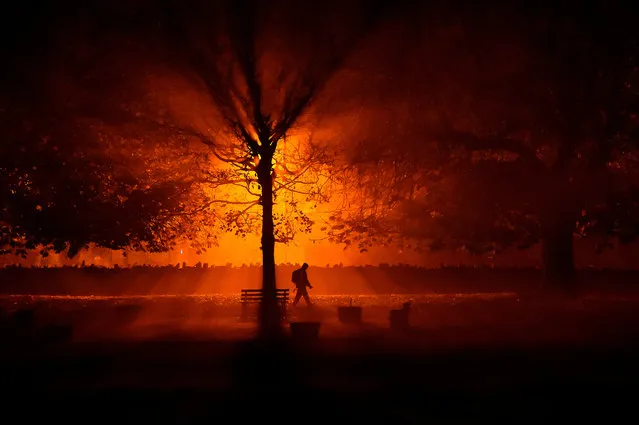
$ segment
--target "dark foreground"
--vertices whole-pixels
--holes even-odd
[[[587,346],[522,348],[506,347],[478,348],[452,351],[436,350],[410,351],[407,346],[395,347],[370,340],[352,338],[348,340],[323,340],[315,344],[302,346],[284,342],[265,345],[255,342],[148,341],[74,344],[66,347],[23,351],[5,349],[1,361],[4,414],[31,420],[75,422],[174,423],[244,423],[258,419],[287,423],[341,421],[360,423],[475,423],[480,422],[537,423],[559,419],[573,421],[597,416],[608,421],[634,416],[637,388],[639,346],[633,343],[605,347]]]
[[[557,421],[597,420],[613,423],[634,417],[639,375],[639,302],[634,298],[588,298],[567,301],[548,299],[525,300],[509,296],[487,298],[475,295],[467,297],[411,297],[416,303],[410,318],[414,329],[395,332],[388,329],[388,312],[405,300],[396,298],[356,299],[364,308],[364,323],[353,328],[337,322],[335,308],[346,301],[342,299],[318,299],[320,306],[291,310],[291,320],[316,320],[323,323],[319,341],[303,343],[287,337],[276,343],[263,344],[250,339],[252,325],[238,323],[238,303],[226,299],[205,301],[189,298],[76,300],[72,299],[11,297],[2,300],[8,313],[24,307],[35,311],[37,330],[51,323],[72,323],[74,330],[73,339],[55,342],[36,339],[0,340],[0,381],[3,416],[33,423],[44,421],[51,423],[250,423],[255,420],[283,423],[539,423]]]

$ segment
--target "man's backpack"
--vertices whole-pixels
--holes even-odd
[[[302,270],[298,269],[292,272],[292,282],[296,284],[301,283],[301,271]]]

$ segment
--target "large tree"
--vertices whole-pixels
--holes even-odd
[[[167,68],[187,81],[202,101],[203,106],[188,116],[183,108],[170,106],[149,112],[148,121],[156,121],[158,129],[204,142],[212,156],[211,169],[204,171],[208,178],[207,183],[222,195],[225,187],[240,186],[249,193],[249,198],[215,198],[211,201],[217,205],[242,205],[239,209],[230,210],[228,218],[236,228],[249,225],[243,218],[252,207],[258,207],[259,213],[263,267],[262,281],[264,296],[260,316],[261,330],[266,336],[280,332],[279,308],[276,302],[275,257],[275,242],[290,240],[294,222],[306,229],[311,223],[301,209],[296,209],[296,199],[282,200],[285,192],[302,193],[305,199],[312,200],[322,195],[321,189],[325,182],[314,167],[328,162],[327,150],[311,142],[299,148],[300,129],[296,126],[374,21],[376,9],[354,2],[303,3],[248,1],[217,1],[213,2],[191,2],[187,5],[176,4],[166,9],[162,22],[168,35],[166,43],[174,49]],[[274,214],[274,203],[278,198],[291,207],[295,213]],[[298,132],[298,148],[284,149],[284,144]]]
[[[364,182],[358,187],[369,188],[368,206],[349,217],[339,217],[332,233],[336,240],[361,243],[363,249],[372,242],[411,244],[428,248],[461,247],[477,252],[495,251],[511,246],[527,248],[540,240],[547,279],[556,283],[573,281],[573,237],[602,231],[609,236],[620,236],[626,240],[635,233],[636,225],[631,218],[636,210],[636,179],[631,175],[637,119],[637,93],[636,89],[638,34],[627,10],[618,3],[593,2],[583,6],[578,14],[571,8],[537,4],[534,11],[513,5],[503,8],[475,7],[457,11],[451,20],[442,19],[439,30],[429,31],[426,51],[433,60],[433,66],[422,68],[414,87],[424,97],[413,102],[412,113],[421,117],[421,133],[417,130],[400,145],[376,144],[368,158],[360,155],[355,162]],[[378,174],[381,167],[388,176],[384,184],[365,184],[370,168]],[[386,166],[370,166],[383,160]]]

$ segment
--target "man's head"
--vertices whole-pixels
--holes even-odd
[[[303,271],[304,270],[308,269],[309,265],[306,263],[305,262],[302,266]]]

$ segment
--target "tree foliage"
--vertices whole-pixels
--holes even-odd
[[[3,253],[26,255],[29,250],[39,249],[44,256],[52,250],[73,256],[81,249],[93,244],[107,248],[158,251],[169,249],[179,237],[190,237],[196,230],[185,214],[202,195],[189,179],[185,179],[187,168],[173,167],[170,172],[158,165],[162,157],[138,140],[115,135],[105,123],[115,118],[107,115],[108,105],[120,101],[124,92],[135,93],[135,82],[124,77],[115,60],[106,65],[113,58],[100,42],[87,37],[77,37],[78,26],[60,28],[48,21],[27,14],[22,21],[32,42],[16,39],[4,46],[2,52],[7,64],[3,69],[2,90],[0,97],[0,180],[2,184],[2,202],[0,214],[0,244]],[[50,38],[48,44],[36,43],[46,33]],[[84,22],[72,21],[76,26]]]
[[[616,237],[627,241],[636,235],[637,190],[633,167],[636,150],[638,93],[636,88],[639,35],[627,9],[617,2],[594,2],[584,6],[579,15],[570,8],[536,5],[535,10],[526,10],[524,5],[513,5],[497,10],[488,6],[462,10],[421,33],[424,44],[416,48],[424,56],[432,58],[431,65],[405,74],[416,93],[409,111],[422,122],[399,145],[371,140],[373,154],[356,162],[354,195],[367,202],[354,202],[358,209],[334,218],[331,235],[334,240],[359,245],[362,250],[379,243],[396,243],[421,249],[464,248],[478,253],[514,247],[525,248],[559,233]],[[388,178],[376,179],[380,173]]]
[[[263,187],[267,184],[272,192],[275,241],[287,243],[300,231],[308,232],[313,224],[308,213],[319,203],[326,202],[333,176],[330,171],[336,158],[327,141],[314,139],[313,128],[299,126],[306,112],[359,43],[361,34],[370,26],[372,19],[357,2],[315,4],[302,6],[283,2],[239,1],[195,2],[186,6],[175,3],[166,11],[167,45],[174,46],[166,72],[171,76],[165,85],[152,87],[153,109],[146,118],[166,131],[202,142],[207,146],[210,160],[201,171],[201,179],[210,190],[212,204],[222,210],[220,222],[224,230],[240,235],[262,231],[263,196]],[[185,87],[198,99],[199,110],[189,109],[178,99],[165,96],[177,86]]]

